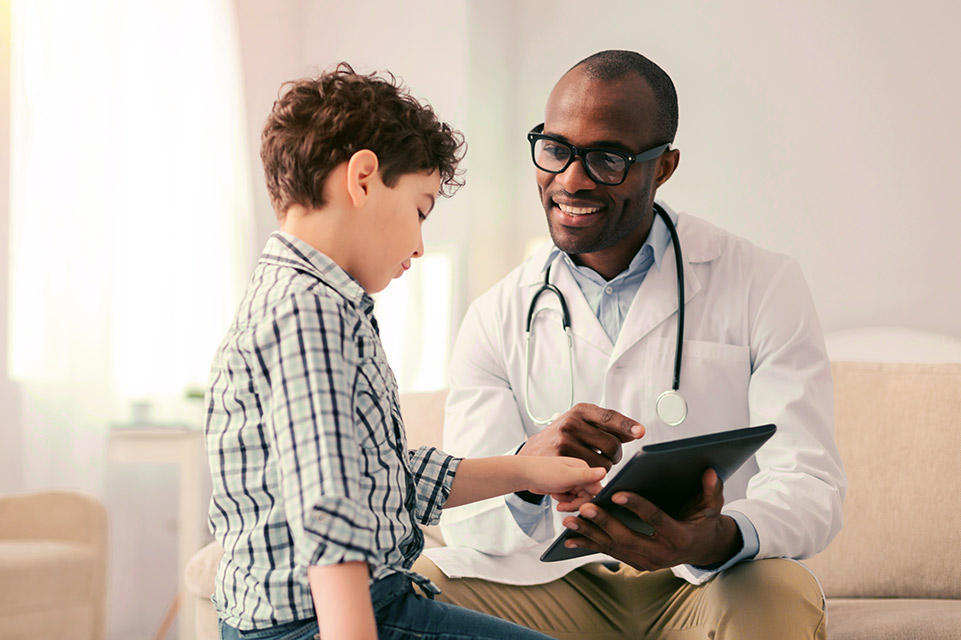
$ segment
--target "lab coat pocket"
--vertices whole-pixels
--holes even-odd
[[[684,340],[682,352],[682,365],[679,390],[688,404],[688,416],[673,438],[685,437],[749,426],[748,390],[751,372],[750,349],[746,346],[696,340]],[[652,338],[648,353],[659,381],[658,389],[662,391],[671,388],[672,384],[676,341],[672,338]]]

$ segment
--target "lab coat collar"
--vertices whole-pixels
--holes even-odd
[[[677,289],[677,267],[672,243],[665,254],[661,270],[649,272],[637,293],[625,318],[610,360],[612,364],[661,324],[676,316],[679,308]],[[677,228],[681,249],[685,283],[684,298],[686,306],[700,292],[702,285],[694,265],[710,262],[720,257],[722,234],[712,225],[692,216],[678,215]],[[670,339],[674,338],[676,327],[670,331]]]
[[[688,264],[693,264],[710,262],[718,258],[721,253],[721,238],[724,234],[715,226],[699,218],[682,213],[678,214],[663,201],[657,201],[672,218],[676,223],[684,261]],[[673,255],[665,255],[666,260],[673,263]]]

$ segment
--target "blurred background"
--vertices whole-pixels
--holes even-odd
[[[673,78],[680,98],[679,171],[658,194],[678,210],[694,213],[759,245],[797,257],[808,278],[825,330],[892,325],[961,337],[961,212],[958,171],[961,167],[961,48],[956,37],[961,5],[946,0],[773,3],[762,0],[649,2],[512,0],[434,0],[352,3],[308,0],[0,0],[0,337],[0,467],[0,493],[59,487],[79,489],[104,499],[111,516],[110,637],[151,637],[175,594],[182,490],[187,465],[110,455],[112,437],[143,425],[174,431],[201,429],[206,371],[266,238],[277,225],[261,177],[258,134],[282,83],[348,61],[359,71],[390,70],[468,138],[466,188],[438,205],[424,229],[427,256],[377,298],[386,347],[403,391],[442,388],[452,339],[469,302],[503,276],[547,235],[524,133],[543,120],[544,103],[553,84],[572,64],[601,49],[633,49],[659,63]],[[188,491],[203,496],[203,472]]]

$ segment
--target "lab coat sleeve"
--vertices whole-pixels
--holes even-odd
[[[756,454],[759,471],[749,482],[745,498],[726,505],[725,510],[737,511],[748,517],[756,529],[759,543],[757,558],[782,557],[801,559],[810,557],[826,547],[840,529],[842,522],[842,504],[846,489],[846,478],[834,438],[833,417],[833,390],[830,365],[811,295],[797,262],[789,259],[777,270],[757,304],[750,332],[752,371],[748,397],[752,424],[776,423],[778,431]]]
[[[450,367],[450,389],[446,405],[443,448],[455,456],[480,457],[499,455],[512,455],[527,437],[505,368],[504,335],[508,332],[492,297],[489,293],[473,303],[466,314],[453,349]],[[442,535],[449,546],[467,546],[492,555],[507,555],[533,546],[553,535],[552,509],[553,501],[548,499],[540,506],[531,505],[523,509],[523,527],[516,520],[504,496],[502,496],[459,507],[444,510],[441,520]],[[528,536],[525,529],[534,535]]]

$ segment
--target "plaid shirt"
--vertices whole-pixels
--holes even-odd
[[[315,616],[306,567],[364,560],[369,564],[372,581],[401,572],[436,593],[434,585],[408,570],[423,549],[423,535],[414,520],[426,525],[437,523],[459,460],[428,447],[408,452],[395,380],[383,353],[373,312],[373,301],[353,279],[335,263],[292,235],[276,231],[267,243],[230,330],[217,351],[210,374],[205,431],[213,488],[209,517],[212,532],[226,551],[217,572],[214,604],[222,620],[241,630],[260,628]]]

